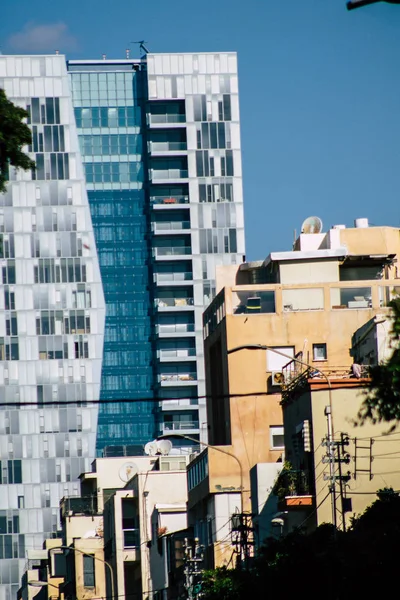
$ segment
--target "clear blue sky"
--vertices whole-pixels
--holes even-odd
[[[315,214],[322,218],[325,229],[336,223],[351,225],[355,217],[368,217],[372,224],[400,225],[400,7],[382,3],[347,13],[344,0],[215,0],[211,3],[182,0],[129,2],[125,0],[71,0],[67,2],[19,0],[9,3],[0,24],[0,43],[3,53],[53,52],[56,48],[71,58],[123,57],[131,40],[146,39],[152,52],[238,51],[239,64],[247,255],[249,259],[263,258],[271,251],[290,249],[294,229],[299,230],[304,217]]]

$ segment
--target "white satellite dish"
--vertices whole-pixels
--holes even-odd
[[[170,440],[164,439],[163,440],[159,440],[157,444],[158,450],[159,453],[164,456],[169,455],[170,452],[172,448],[172,444]]]
[[[317,234],[322,232],[322,229],[323,225],[322,221],[319,217],[313,216],[309,216],[311,217],[306,218],[303,223],[301,229],[301,233],[306,234]]]
[[[150,456],[154,456],[157,454],[158,450],[158,446],[156,441],[153,441],[149,442],[145,445],[144,450],[145,454],[149,455]]]
[[[119,470],[119,476],[122,481],[125,482],[129,481],[138,471],[138,466],[134,463],[132,462],[128,462],[123,464]]]

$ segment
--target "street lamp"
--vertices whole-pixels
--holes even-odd
[[[358,8],[375,3],[379,2],[384,1],[391,4],[400,4],[400,0],[350,0],[347,4],[347,8],[348,10],[352,10]]]
[[[234,454],[227,451],[217,446],[211,445],[204,442],[191,437],[184,434],[176,433],[172,433],[168,434],[165,434],[157,437],[157,440],[173,437],[183,438],[201,445],[207,448],[210,448],[233,458],[237,463],[239,467],[240,473],[240,496],[241,508],[240,512],[243,513],[244,508],[243,491],[243,468],[241,462],[238,457]]]
[[[336,512],[335,477],[335,469],[332,451],[334,440],[333,415],[332,406],[332,390],[331,383],[325,372],[302,360],[284,353],[272,346],[259,344],[248,344],[246,345],[237,346],[227,350],[227,354],[231,354],[241,350],[269,350],[301,365],[319,373],[326,381],[328,386],[329,400],[329,406],[326,407],[325,412],[328,424],[328,439],[330,444],[329,451],[331,459],[329,463],[330,467],[330,472],[331,486],[330,490],[331,494],[332,514],[332,522],[336,528]]]
[[[99,561],[106,565],[109,570],[110,576],[111,590],[111,594],[112,600],[116,600],[114,591],[114,587],[113,570],[111,564],[105,560],[98,557],[93,554],[86,552],[74,547],[64,545],[60,545],[50,549],[49,552],[50,555],[60,549],[62,550],[66,550],[70,551],[77,552],[85,556],[89,556],[95,560]]]

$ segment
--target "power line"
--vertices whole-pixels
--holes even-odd
[[[186,399],[203,400],[221,400],[235,398],[243,398],[257,396],[267,396],[272,395],[265,391],[260,392],[240,393],[232,393],[220,395],[191,395],[187,398],[179,397],[153,397],[131,398],[92,400],[68,400],[64,401],[56,400],[45,402],[29,401],[25,402],[17,401],[8,402],[0,404],[0,408],[5,409],[9,407],[13,408],[27,407],[31,406],[40,409],[53,406],[59,407],[73,405],[77,407],[90,407],[94,405],[120,404],[139,403],[144,403],[175,402]]]

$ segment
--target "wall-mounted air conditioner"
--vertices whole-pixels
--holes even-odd
[[[281,387],[284,383],[284,376],[282,372],[283,371],[273,371],[271,375],[271,382],[272,386],[274,386]]]

